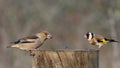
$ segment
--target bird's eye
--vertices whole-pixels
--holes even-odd
[[[86,34],[87,37],[89,37],[89,34]]]
[[[48,35],[48,33],[43,33],[46,35]]]

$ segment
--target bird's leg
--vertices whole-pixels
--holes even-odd
[[[28,51],[30,52],[30,56],[34,56],[35,55],[34,51],[39,51],[37,49],[33,48],[32,48]]]
[[[33,52],[30,50],[28,51],[30,56],[34,56]]]
[[[29,50],[30,57],[31,56],[35,56],[35,55],[34,51]]]
[[[29,49],[32,51],[37,51],[37,49],[33,48]]]
[[[98,48],[101,48],[102,46],[103,45],[99,45]]]

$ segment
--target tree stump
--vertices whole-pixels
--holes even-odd
[[[73,51],[57,50],[56,51],[44,50],[39,50],[41,51],[36,51],[34,56],[33,57],[33,61],[32,68],[99,68],[99,51],[97,50],[88,50],[90,51],[83,50],[77,51],[79,50]]]

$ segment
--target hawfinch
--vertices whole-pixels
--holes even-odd
[[[35,35],[22,38],[16,41],[11,43],[12,44],[6,47],[13,47],[18,48],[22,50],[29,51],[37,50],[37,47],[38,49],[41,45],[42,47],[42,45],[47,39],[51,39],[52,37],[50,33],[46,31],[42,31],[42,32],[35,34]]]
[[[105,44],[111,42],[119,42],[113,39],[106,38],[102,36],[98,35],[93,34],[95,33],[87,32],[84,37],[88,40],[90,44],[95,45],[99,46],[97,47],[100,48]]]

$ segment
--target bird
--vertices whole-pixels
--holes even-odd
[[[99,46],[97,47],[100,48],[106,44],[112,42],[120,42],[113,39],[104,37],[100,35],[97,35],[91,32],[87,32],[84,36],[88,41],[91,45]]]
[[[8,46],[6,47],[8,48],[12,47],[20,49],[26,51],[34,51],[38,50],[39,47],[43,45],[43,44],[47,39],[51,39],[52,37],[52,35],[47,31],[42,31],[40,32],[35,34],[31,36],[21,38],[13,42],[10,42],[12,43]]]

